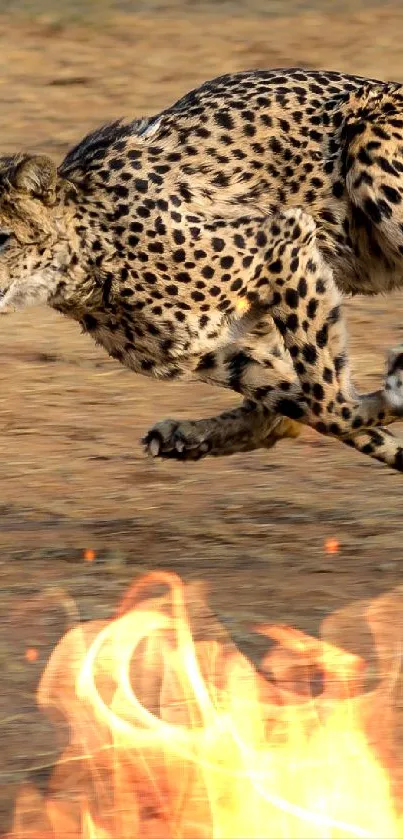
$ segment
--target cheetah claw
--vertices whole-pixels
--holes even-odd
[[[207,455],[211,449],[207,440],[195,430],[195,423],[185,421],[181,422],[174,420],[163,420],[152,427],[142,440],[146,454],[153,458],[175,459],[183,461],[188,460],[197,460]]]

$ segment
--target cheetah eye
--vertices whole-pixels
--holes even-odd
[[[0,248],[2,248],[10,238],[10,234],[5,232],[0,232]]]

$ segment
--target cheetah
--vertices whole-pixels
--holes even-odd
[[[271,447],[281,439],[295,437],[305,424],[403,472],[403,444],[385,427],[403,415],[403,347],[389,352],[384,390],[360,396],[352,385],[341,301],[342,295],[386,292],[403,285],[403,85],[331,72],[298,69],[237,72],[209,81],[157,115],[131,121],[117,120],[91,133],[68,153],[58,168],[46,155],[18,154],[0,159],[0,314],[43,302],[72,319],[113,357],[136,373],[167,380],[200,381],[235,390],[244,399],[240,406],[211,419],[188,422],[166,420],[156,424],[143,439],[146,450],[155,457],[184,460]]]

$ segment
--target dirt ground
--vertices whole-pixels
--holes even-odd
[[[209,588],[209,603],[244,652],[257,661],[265,645],[249,628],[259,622],[283,621],[315,634],[323,618],[343,606],[391,590],[402,581],[402,477],[350,450],[307,431],[295,442],[280,444],[275,450],[190,465],[155,463],[144,458],[138,439],[157,418],[206,416],[236,402],[231,396],[200,386],[185,390],[179,385],[153,384],[120,368],[69,323],[47,311],[38,310],[1,320],[0,459],[0,659],[2,678],[0,693],[0,833],[8,829],[16,790],[25,779],[42,785],[57,754],[53,730],[35,708],[35,686],[64,625],[61,591],[75,598],[82,620],[109,616],[133,578],[156,567],[177,571],[185,580],[205,580]],[[232,70],[293,64],[333,68],[403,81],[402,35],[403,8],[345,4],[337,16],[331,10],[337,4],[266,3],[246,3],[137,3],[138,13],[112,15],[109,3],[100,18],[101,3],[81,20],[46,7],[41,15],[1,2],[0,33],[0,154],[21,149],[49,152],[59,160],[73,142],[97,124],[118,116],[152,113],[207,78]],[[379,383],[386,348],[402,339],[401,294],[387,299],[357,299],[347,304],[354,367],[362,390]],[[27,647],[38,650],[37,661],[26,661]],[[339,543],[336,553],[327,552],[328,539]],[[85,561],[84,552],[95,551],[95,561]],[[359,646],[358,636],[349,640],[351,648]]]

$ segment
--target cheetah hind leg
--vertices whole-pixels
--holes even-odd
[[[385,389],[370,394],[358,395],[351,382],[345,327],[340,308],[340,298],[330,270],[323,260],[312,239],[312,249],[306,247],[308,239],[299,250],[303,280],[298,283],[299,293],[303,292],[303,301],[299,300],[300,309],[306,307],[306,318],[300,327],[300,318],[295,316],[289,329],[294,299],[287,292],[287,287],[295,286],[295,278],[291,275],[280,285],[284,294],[271,310],[277,327],[283,336],[285,344],[293,359],[305,399],[305,417],[300,419],[320,432],[337,438],[345,444],[399,471],[403,472],[403,439],[395,438],[391,431],[383,427],[403,417],[403,346],[398,346],[388,352]],[[311,223],[308,217],[298,212],[283,214],[291,220],[293,215],[298,221],[300,227],[309,229]],[[272,406],[272,410],[279,409],[279,404]]]
[[[403,444],[381,426],[397,420],[398,412],[392,399],[397,389],[389,381],[389,388],[372,394],[358,395],[351,382],[344,324],[340,308],[340,297],[329,268],[323,260],[315,241],[315,225],[310,217],[298,210],[286,212],[277,219],[271,245],[271,272],[275,266],[279,278],[259,276],[255,289],[261,301],[266,287],[268,307],[295,367],[290,369],[286,356],[262,358],[252,341],[219,349],[208,365],[199,362],[198,369],[201,380],[236,390],[255,403],[259,403],[269,414],[279,414],[315,428],[320,433],[338,438],[342,442],[398,470],[403,472]],[[399,360],[397,355],[389,369],[389,378],[397,375]],[[286,269],[289,260],[291,271]]]
[[[241,406],[211,418],[192,421],[164,420],[159,422],[152,427],[142,440],[146,452],[150,457],[186,461],[195,461],[207,456],[225,456],[243,452],[249,452],[262,448],[271,449],[280,439],[299,437],[302,426],[293,420],[270,413],[261,405],[246,400]]]

